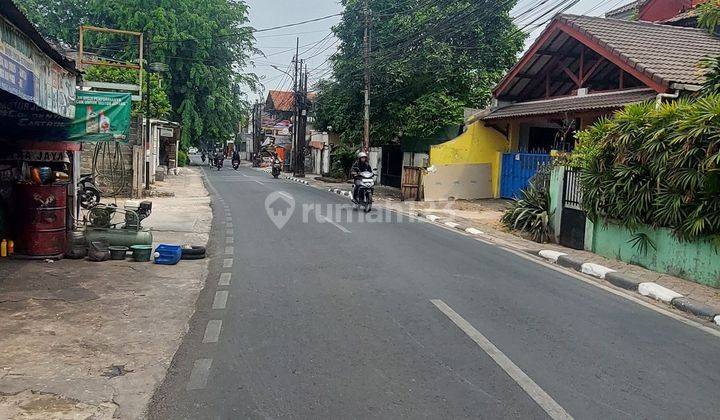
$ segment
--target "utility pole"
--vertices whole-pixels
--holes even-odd
[[[150,41],[151,35],[150,31],[147,32],[145,49],[146,55],[146,98],[146,142],[144,150],[145,156],[145,189],[150,191],[150,160],[151,138],[150,103],[151,90],[150,79],[150,61],[151,45]]]
[[[370,19],[369,0],[364,0],[364,13],[365,17],[364,40],[364,82],[365,86],[364,95],[364,126],[363,149],[366,153],[369,149],[370,145],[370,32]]]
[[[304,156],[307,124],[307,87],[308,79],[307,66],[305,66],[304,76],[303,73],[303,62],[301,59],[300,64],[300,74],[299,81],[300,87],[298,107],[299,113],[298,139],[297,162],[297,172],[296,176],[301,177],[305,177],[305,154]]]
[[[299,54],[299,37],[296,38],[296,53],[293,60],[294,66],[294,73],[293,77],[294,81],[293,88],[293,100],[292,143],[292,171],[295,176],[298,172],[297,146],[298,147],[299,120],[298,103],[298,83],[299,81],[298,76]]]

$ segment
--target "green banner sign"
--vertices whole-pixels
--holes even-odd
[[[75,115],[70,132],[70,140],[85,142],[117,141],[127,142],[129,138],[131,109],[131,94],[125,93],[76,91],[76,100]]]

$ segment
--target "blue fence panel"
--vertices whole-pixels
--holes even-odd
[[[503,155],[501,175],[501,197],[511,199],[518,198],[520,191],[528,187],[529,181],[541,166],[550,162],[551,157],[547,154],[508,153],[507,153]]]

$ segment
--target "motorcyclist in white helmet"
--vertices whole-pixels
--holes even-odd
[[[364,152],[358,153],[358,158],[353,165],[351,169],[350,173],[354,181],[353,194],[353,201],[357,203],[357,195],[361,182],[360,173],[365,172],[372,172],[372,169],[368,161],[368,155]]]

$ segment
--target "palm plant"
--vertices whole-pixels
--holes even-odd
[[[533,240],[540,243],[548,242],[550,238],[551,234],[549,223],[552,213],[550,210],[550,196],[548,188],[549,180],[549,172],[548,168],[543,168],[537,172],[530,182],[528,187],[520,192],[520,196],[504,214],[500,221],[507,227],[525,233]]]
[[[579,135],[581,140],[593,142],[593,159],[584,161],[581,179],[584,191],[583,206],[592,220],[613,221],[635,232],[642,226],[670,228],[680,240],[693,240],[720,234],[720,94],[710,94],[691,101],[681,100],[657,108],[651,103],[632,105],[619,112],[611,120],[602,120]],[[638,233],[632,243],[647,252],[648,242]]]

